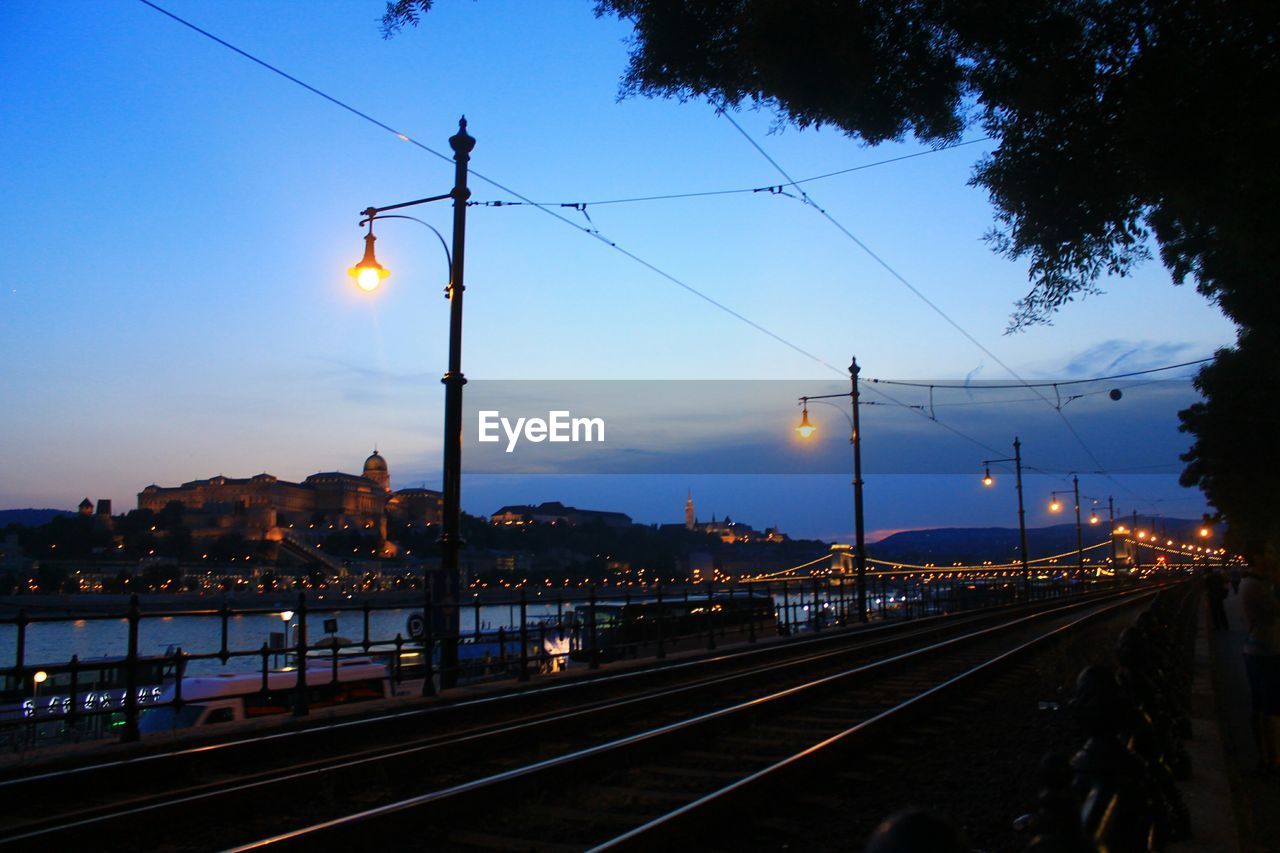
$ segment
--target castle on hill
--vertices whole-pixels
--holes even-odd
[[[196,536],[216,536],[235,531],[250,539],[282,540],[288,528],[305,528],[315,525],[376,529],[385,540],[389,521],[426,525],[440,523],[442,511],[442,493],[424,488],[391,490],[388,463],[376,450],[366,459],[360,476],[337,471],[314,473],[300,483],[282,480],[265,472],[248,478],[232,478],[220,475],[206,479],[189,481],[173,488],[151,484],[137,494],[138,508],[158,513],[175,503],[183,508],[183,524]]]
[[[788,537],[776,527],[767,528],[763,531],[759,531],[744,523],[733,521],[727,514],[722,521],[717,521],[714,514],[710,522],[698,522],[692,496],[691,489],[688,494],[684,510],[685,514],[685,528],[691,531],[702,532],[716,536],[727,544],[757,542],[783,542]]]

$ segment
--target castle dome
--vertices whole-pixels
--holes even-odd
[[[390,481],[388,467],[385,460],[376,450],[365,460],[363,471],[363,477],[376,483],[385,491],[390,491]]]

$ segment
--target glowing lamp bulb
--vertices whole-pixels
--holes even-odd
[[[1052,499],[1049,505],[1049,510],[1052,512],[1056,512],[1061,511],[1062,505],[1057,499]]]
[[[355,276],[356,282],[359,288],[369,293],[378,287],[385,276],[380,274],[386,270],[381,271],[367,267],[358,270]]]
[[[1091,515],[1089,524],[1095,525],[1100,523],[1100,518],[1096,515]]]
[[[811,437],[816,430],[816,426],[812,425],[809,420],[806,406],[802,411],[802,420],[800,425],[795,428],[797,433],[804,439]]]
[[[989,487],[994,484],[994,480],[990,474],[989,467],[985,471],[984,476],[982,480],[983,485]]]
[[[1210,529],[1206,527],[1202,527],[1199,531],[1200,537],[1204,538],[1208,538],[1211,534]]]
[[[374,243],[376,239],[371,230],[365,237],[365,251],[364,255],[358,264],[348,270],[348,274],[356,280],[357,286],[367,293],[376,289],[384,279],[390,275],[390,271],[380,265],[375,258]]]
[[[33,680],[36,684],[40,684],[46,681],[48,676],[46,671],[38,671],[33,674]]]

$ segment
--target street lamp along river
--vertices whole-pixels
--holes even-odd
[[[448,368],[441,380],[445,387],[443,462],[443,507],[439,588],[435,590],[436,581],[424,569],[424,695],[432,695],[435,691],[432,667],[432,639],[437,627],[441,633],[440,675],[442,688],[455,686],[458,674],[459,596],[460,585],[459,566],[461,504],[462,387],[466,381],[461,368],[461,348],[466,212],[470,192],[467,186],[469,156],[475,145],[475,139],[468,134],[466,118],[461,117],[457,134],[449,138],[455,161],[455,184],[450,193],[362,211],[360,225],[368,225],[364,258],[348,271],[362,290],[373,291],[391,273],[377,262],[374,252],[373,220],[390,218],[412,219],[431,229],[442,242],[449,265],[449,280],[445,291],[450,303]],[[453,200],[452,253],[438,230],[421,220],[387,212],[445,199]]]

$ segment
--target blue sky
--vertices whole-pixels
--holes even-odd
[[[301,478],[317,470],[355,470],[375,443],[390,460],[394,486],[437,482],[447,319],[444,260],[434,236],[413,222],[382,222],[377,252],[394,274],[372,299],[355,291],[344,272],[361,254],[358,210],[448,191],[453,167],[133,1],[60,6],[12,0],[0,5],[0,87],[3,211],[0,244],[13,269],[0,302],[0,506],[72,506],[87,494],[129,509],[139,488],[223,473]],[[171,2],[166,8],[441,152],[464,112],[477,141],[472,168],[536,200],[557,203],[766,186],[783,180],[726,119],[704,103],[616,99],[628,28],[592,14],[590,2],[440,2],[419,28],[384,42],[377,25],[383,2]],[[839,381],[839,374],[724,313],[578,230],[532,207],[474,208],[469,212],[464,370],[471,379],[771,379]],[[1008,374],[813,210],[791,197],[753,193],[636,204],[553,208],[840,369],[856,353],[867,377],[1008,380]],[[1003,336],[1012,303],[1027,289],[1025,268],[992,255],[982,241],[991,209],[966,180],[982,143],[806,184],[813,199],[1024,378],[1077,378],[1200,358],[1233,338],[1232,326],[1190,288],[1173,288],[1157,263],[1062,312],[1054,325]],[[848,477],[698,481],[701,507],[804,534],[834,536],[847,532]],[[463,506],[478,513],[515,500],[561,499],[626,511],[644,521],[678,521],[689,477],[467,478]],[[1086,442],[1113,477],[1096,486],[1139,508],[1193,516],[1199,498],[1173,484],[1184,440],[1168,422],[1149,446],[1162,469],[1127,473],[1122,422],[1082,426]],[[1009,523],[1011,514],[940,476],[926,485],[902,475],[868,484],[868,526],[879,529],[958,523]],[[772,115],[744,111],[735,120],[797,179],[920,151],[913,143],[868,150],[836,132],[772,131]],[[1055,472],[1098,468],[1061,425],[1031,425],[1027,406],[996,407],[986,417],[965,416],[963,431],[1001,448],[1020,430],[1042,429]],[[910,436],[923,448],[954,439],[944,428],[922,422]],[[450,210],[440,204],[418,212],[447,234]],[[512,198],[473,175],[476,201]]]

